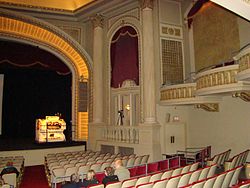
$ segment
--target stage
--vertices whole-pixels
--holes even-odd
[[[5,138],[0,138],[0,155],[1,157],[12,156],[24,156],[25,160],[25,166],[29,166],[38,165],[44,164],[44,158],[47,154],[52,153],[56,153],[70,151],[70,152],[75,151],[79,151],[86,150],[86,142],[84,141],[78,141],[80,142],[72,141],[60,142],[40,143],[36,143],[34,139],[22,138],[9,139]]]

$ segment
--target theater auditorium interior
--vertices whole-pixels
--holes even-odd
[[[0,0],[0,178],[0,187],[36,188],[61,187],[70,182],[71,175],[75,174],[82,181],[90,169],[94,170],[99,184],[90,186],[94,188],[104,188],[102,181],[105,167],[114,166],[116,160],[120,160],[130,173],[130,179],[108,184],[107,188],[120,188],[131,187],[146,188],[203,187],[207,188],[250,187],[250,139],[249,135],[250,127],[250,0],[244,0],[66,0]],[[10,172],[1,174],[11,166],[16,168],[18,173]]]

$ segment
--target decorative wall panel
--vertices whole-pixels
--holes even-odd
[[[223,62],[231,60],[235,51],[239,50],[240,46],[239,33],[237,20],[237,16],[222,8],[212,3],[211,3],[205,7],[194,16],[193,21],[193,29],[194,45],[195,63],[196,71],[209,66]]]

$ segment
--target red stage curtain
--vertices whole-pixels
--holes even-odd
[[[125,26],[121,28],[120,28],[113,37],[112,39],[111,46],[111,65],[112,69],[111,74],[111,87],[116,88],[117,88],[122,85],[122,82],[127,79],[134,80],[137,85],[139,85],[139,70],[138,49],[138,37],[136,32],[135,29],[129,26]]]
[[[57,72],[58,74],[62,75],[66,75],[71,73],[68,67],[58,58],[54,55],[46,51],[34,46],[18,43],[6,41],[0,41],[0,51],[1,49],[0,58],[0,68],[14,67],[25,68],[33,68],[47,70],[53,70]]]

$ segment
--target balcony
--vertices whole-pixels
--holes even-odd
[[[165,87],[161,88],[161,104],[164,105],[182,105],[208,103],[217,103],[220,101],[220,97],[214,97],[208,96],[210,97],[198,96],[196,94],[197,84],[195,83],[188,83],[184,84],[180,84],[168,86],[163,86]]]
[[[237,75],[236,74],[236,79],[239,81],[250,81],[250,46],[248,46],[248,48],[242,50],[238,55],[234,57],[235,61],[239,64],[239,71]]]

